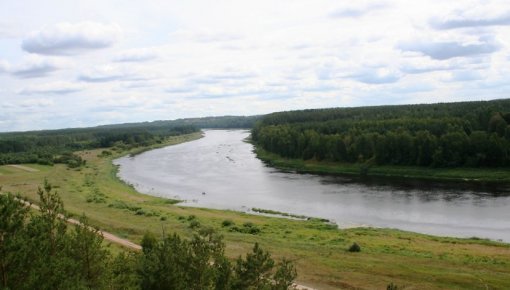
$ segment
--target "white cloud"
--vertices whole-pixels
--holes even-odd
[[[29,95],[33,95],[37,94],[46,95],[63,95],[72,93],[80,91],[84,89],[84,87],[78,84],[68,82],[56,81],[57,82],[46,83],[30,86],[21,90],[18,94]]]
[[[82,73],[78,76],[78,80],[86,82],[107,82],[119,80],[129,77],[129,74],[125,71],[118,67],[110,65],[102,65],[104,66],[99,66],[92,69],[89,69]]]
[[[471,70],[461,70],[459,71],[455,71],[451,72],[450,77],[447,79],[448,81],[457,82],[471,81],[480,80],[484,78],[484,77],[479,71]]]
[[[65,65],[63,61],[53,59],[36,57],[28,57],[22,64],[14,66],[8,67],[8,71],[13,75],[20,78],[35,78],[44,77],[49,75],[64,65]]]
[[[35,99],[30,99],[24,100],[18,103],[18,106],[26,108],[35,108],[48,107],[54,105],[54,101],[52,99],[42,98],[39,98]]]
[[[401,71],[408,74],[417,74],[428,73],[438,71],[447,71],[455,68],[450,65],[429,63],[422,64],[424,63],[418,64],[405,63],[401,65],[400,70]]]
[[[510,25],[510,12],[505,12],[507,13],[492,17],[480,17],[474,18],[465,16],[445,19],[432,18],[430,21],[431,26],[436,29],[447,29],[466,28],[473,27],[496,26],[506,26]]]
[[[9,70],[10,66],[8,62],[4,60],[1,60],[0,58],[0,73],[5,72],[7,72]]]
[[[158,56],[157,52],[153,49],[145,48],[141,48],[143,49],[133,49],[124,51],[114,58],[115,61],[120,62],[143,62],[151,60],[156,59]]]
[[[357,18],[365,15],[371,12],[383,9],[388,8],[388,4],[383,2],[377,3],[378,2],[374,3],[368,3],[370,4],[364,6],[360,6],[346,7],[340,8],[331,13],[330,14],[331,17],[336,18]]]
[[[483,39],[482,37],[478,43],[468,43],[466,44],[452,41],[430,42],[417,41],[419,40],[405,42],[398,44],[398,48],[404,51],[418,52],[438,60],[443,60],[458,57],[466,57],[477,56],[483,54],[490,54],[497,51],[502,47],[492,39]]]
[[[231,31],[215,30],[207,28],[200,28],[202,29],[184,30],[179,30],[171,33],[169,37],[176,39],[191,41],[206,43],[219,42],[229,42],[243,39],[243,35],[240,33]]]
[[[22,45],[23,50],[32,53],[47,55],[73,55],[92,50],[104,48],[112,46],[119,37],[121,33],[120,26],[113,24],[105,24],[92,22],[70,23],[65,22],[53,25],[31,33],[23,40]]]
[[[394,83],[398,81],[401,77],[398,72],[387,69],[364,69],[348,77],[363,83],[370,84],[379,84]]]

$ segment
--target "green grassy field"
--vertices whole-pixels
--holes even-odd
[[[112,159],[131,152],[118,152],[108,157],[99,157],[102,149],[79,152],[87,162],[87,166],[77,169],[68,169],[65,165],[46,166],[26,164],[40,171],[32,172],[8,166],[0,166],[0,184],[4,191],[19,193],[36,202],[36,190],[46,177],[61,195],[66,209],[73,215],[86,214],[93,225],[139,243],[146,230],[159,234],[176,232],[181,235],[189,237],[194,231],[190,228],[199,225],[213,227],[224,235],[227,246],[227,253],[231,258],[246,253],[256,241],[272,253],[275,258],[287,257],[294,261],[298,270],[298,281],[302,284],[320,289],[384,289],[392,282],[407,289],[510,289],[510,245],[478,239],[461,239],[431,236],[390,229],[356,228],[341,230],[318,220],[305,221],[270,217],[235,212],[179,206],[175,201],[141,194],[128,185],[118,180]],[[175,144],[200,138],[200,133],[172,138],[159,146]],[[351,253],[346,250],[354,241],[361,246],[361,253]],[[251,234],[242,229],[258,229],[259,233]]]
[[[371,165],[352,163],[345,163],[322,161],[294,159],[285,158],[257,147],[255,151],[258,158],[275,167],[285,170],[291,170],[303,173],[327,174],[361,176],[361,175],[390,178],[403,178],[442,181],[463,181],[473,182],[506,183],[510,182],[510,168],[435,168],[411,166],[383,165]]]

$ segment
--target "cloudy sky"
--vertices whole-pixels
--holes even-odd
[[[103,124],[222,115],[252,115],[292,109],[414,103],[423,103],[508,98],[510,90],[510,5],[507,0],[495,1],[478,0],[470,1],[343,1],[323,0],[305,1],[295,0],[135,1],[121,0],[51,1],[0,0],[0,131],[7,131],[88,126]]]

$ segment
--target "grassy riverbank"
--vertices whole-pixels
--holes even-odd
[[[103,149],[79,152],[86,161],[86,167],[70,169],[63,165],[47,166],[28,164],[24,165],[38,171],[29,171],[9,166],[0,166],[0,184],[4,191],[18,192],[32,200],[37,200],[36,189],[47,178],[61,195],[67,210],[74,215],[85,213],[93,224],[103,229],[138,243],[146,230],[159,234],[176,232],[184,236],[190,236],[193,228],[199,225],[213,227],[224,235],[229,256],[235,257],[250,250],[254,242],[258,242],[277,258],[285,256],[293,260],[297,266],[299,283],[322,289],[384,289],[391,282],[410,289],[510,289],[510,245],[478,239],[443,238],[389,229],[362,228],[339,230],[319,220],[304,221],[245,214],[237,212],[184,207],[171,200],[140,194],[116,177],[116,168],[112,163],[113,159],[133,152],[115,152],[110,156],[101,155]],[[159,146],[175,144],[200,138],[200,133],[170,138]],[[351,253],[346,250],[354,241],[361,246],[361,253]]]
[[[285,170],[290,170],[302,173],[360,176],[366,176],[396,178],[416,179],[438,181],[463,181],[493,183],[506,183],[510,182],[510,168],[438,168],[411,166],[376,165],[353,163],[345,163],[309,160],[293,159],[285,158],[273,153],[267,151],[257,146],[255,152],[258,158],[270,165],[277,168]]]

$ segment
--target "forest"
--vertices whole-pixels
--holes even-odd
[[[213,117],[134,123],[98,126],[99,127],[21,132],[0,133],[0,164],[35,163],[49,165],[56,163],[62,163],[67,164],[71,167],[76,167],[82,164],[83,160],[72,152],[79,150],[117,146],[124,149],[150,145],[163,142],[166,137],[196,132],[201,128],[251,128],[259,116],[246,117],[242,116],[225,116],[221,117]]]
[[[257,122],[252,131],[253,141],[267,151],[278,154],[283,157],[310,160],[387,165],[403,165],[433,167],[501,167],[510,165],[510,99],[502,100],[430,104],[321,109],[280,112],[267,115]]]

